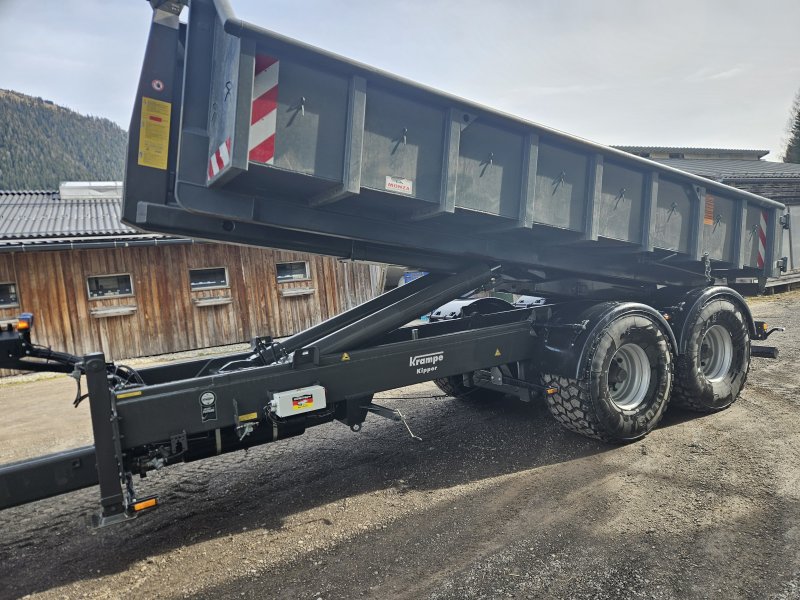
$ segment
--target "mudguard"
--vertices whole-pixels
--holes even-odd
[[[711,300],[722,297],[728,298],[740,307],[747,320],[747,324],[751,339],[758,339],[755,322],[748,305],[743,296],[731,288],[723,286],[711,286],[704,288],[682,289],[683,288],[665,290],[656,297],[654,304],[660,311],[669,316],[669,321],[678,341],[676,348],[676,354],[680,355],[686,352],[691,326],[700,310]]]
[[[553,317],[546,324],[534,325],[537,342],[535,365],[538,372],[554,374],[575,379],[579,378],[581,366],[599,336],[609,323],[624,315],[638,314],[650,317],[657,322],[668,337],[672,348],[678,347],[675,335],[668,322],[660,312],[651,306],[634,302],[614,302],[596,303],[576,302],[562,305],[554,309]]]

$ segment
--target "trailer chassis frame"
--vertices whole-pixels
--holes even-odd
[[[358,431],[369,413],[405,422],[400,414],[372,403],[374,393],[436,379],[462,375],[465,386],[512,394],[527,402],[538,394],[558,392],[539,384],[532,371],[542,368],[573,378],[586,341],[606,320],[627,313],[647,314],[662,324],[676,351],[681,345],[660,310],[637,302],[602,303],[586,313],[591,301],[564,302],[405,327],[419,316],[488,283],[491,288],[499,282],[500,268],[477,264],[448,275],[432,274],[384,294],[280,342],[268,337],[254,339],[251,351],[140,369],[133,384],[120,385],[116,366],[100,352],[78,357],[58,353],[62,363],[41,362],[53,352],[30,346],[30,330],[18,339],[9,339],[8,332],[0,332],[0,344],[21,356],[0,360],[3,367],[83,372],[87,380],[94,445],[0,466],[0,510],[99,484],[100,508],[92,523],[102,526],[123,521],[157,505],[155,498],[137,498],[131,476],[179,462],[196,460],[301,434],[306,428],[336,420]],[[274,393],[314,388],[324,389],[325,408],[286,417],[277,417],[272,402]],[[765,340],[771,332],[764,323],[753,321],[748,310],[749,328],[753,340]],[[775,358],[775,348],[753,346],[752,356]],[[708,287],[705,295],[732,292]]]
[[[0,509],[6,508],[99,484],[101,510],[92,520],[99,527],[137,516],[140,503],[132,484],[132,474],[146,475],[148,470],[185,459],[198,435],[216,438],[217,451],[238,450],[235,446],[220,450],[220,432],[234,432],[243,448],[303,432],[306,427],[336,419],[358,430],[369,412],[383,415],[371,401],[374,392],[532,359],[532,319],[549,314],[549,307],[530,308],[404,328],[400,327],[451,299],[474,290],[497,275],[500,269],[479,265],[448,275],[432,274],[381,296],[278,343],[267,337],[254,340],[252,351],[137,370],[143,384],[114,389],[109,376],[110,364],[102,352],[71,359],[86,375],[94,445],[0,466]],[[317,385],[325,388],[328,410],[277,420],[270,410],[271,393]],[[45,369],[41,362],[30,363],[24,355],[11,367]],[[203,398],[213,398],[213,414],[203,413]],[[52,365],[54,370],[67,371],[62,365]]]

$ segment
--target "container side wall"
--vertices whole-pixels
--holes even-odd
[[[476,121],[467,127],[461,134],[460,140],[456,206],[473,210],[510,218],[517,218],[519,213],[520,191],[522,183],[523,136],[497,127]]]
[[[691,203],[693,196],[690,186],[674,182],[663,178],[659,183],[656,210],[653,216],[653,243],[654,247],[675,252],[689,253],[690,229],[690,222],[692,211]]]
[[[641,219],[644,191],[645,178],[643,173],[606,161],[603,168],[603,178],[601,200],[598,215],[597,231],[599,236],[630,242],[642,242],[642,230]]]
[[[587,156],[576,151],[547,142],[542,141],[539,146],[534,205],[534,222],[577,231],[582,230],[586,212],[587,181],[589,161]]]
[[[362,180],[362,186],[370,189],[439,203],[442,173],[444,114],[442,110],[383,90],[369,87],[367,95]]]

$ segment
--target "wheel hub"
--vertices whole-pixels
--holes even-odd
[[[728,329],[721,325],[713,325],[706,332],[702,340],[700,350],[700,370],[709,382],[721,381],[729,372],[733,363],[733,342]]]
[[[636,344],[630,343],[619,347],[613,357],[609,370],[609,391],[612,402],[619,408],[623,410],[632,410],[638,407],[645,399],[650,383],[651,373],[650,362],[644,350]]]

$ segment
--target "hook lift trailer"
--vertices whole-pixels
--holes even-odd
[[[36,345],[31,338],[32,314],[0,332],[0,368],[61,372],[86,378],[90,410],[95,444],[0,467],[0,510],[99,484],[101,507],[94,524],[105,525],[129,519],[157,505],[156,498],[136,494],[132,478],[180,462],[198,460],[302,434],[307,428],[337,420],[358,432],[369,413],[403,421],[401,413],[372,403],[373,393],[432,380],[449,396],[515,396],[524,402],[545,401],[554,417],[570,430],[612,443],[627,443],[649,434],[670,404],[711,413],[729,407],[743,389],[752,357],[777,358],[775,347],[750,345],[779,330],[754,319],[743,297],[719,281],[777,275],[787,262],[778,256],[782,232],[789,224],[779,203],[507,115],[353,62],[237,19],[226,0],[151,0],[153,18],[130,128],[122,220],[141,229],[202,239],[332,255],[343,259],[413,265],[429,274],[282,341],[256,337],[249,352],[134,370],[108,361],[102,353],[75,356]],[[546,304],[470,311],[467,304],[460,318],[408,326],[414,319],[478,289],[545,296]]]

